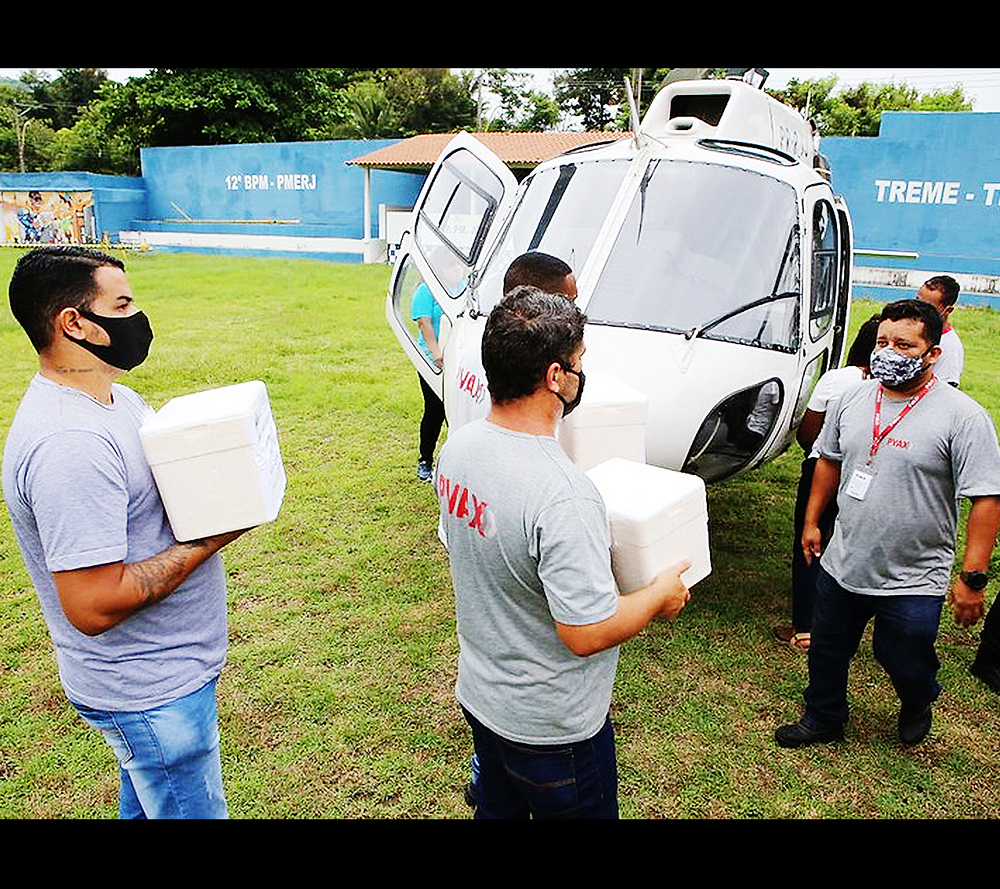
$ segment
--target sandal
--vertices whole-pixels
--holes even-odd
[[[789,640],[789,644],[792,648],[802,652],[809,652],[811,641],[811,632],[795,632]]]
[[[811,636],[810,632],[799,632],[795,630],[794,626],[788,625],[778,625],[773,628],[773,634],[778,640],[787,644],[792,648],[799,651],[805,652],[809,651]]]

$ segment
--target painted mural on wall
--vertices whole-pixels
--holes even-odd
[[[89,191],[68,192],[64,191],[55,192],[32,190],[28,191],[0,191],[0,206],[2,213],[4,244],[82,244],[96,242],[93,193]]]

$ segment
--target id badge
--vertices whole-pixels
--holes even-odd
[[[864,500],[874,475],[873,473],[858,469],[854,470],[846,488],[846,493],[853,498],[859,500]]]

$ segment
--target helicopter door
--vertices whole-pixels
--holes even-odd
[[[419,196],[411,218],[411,230],[404,237],[390,289],[387,318],[409,358],[426,381],[442,396],[442,367],[428,346],[432,335],[437,339],[437,351],[442,352],[452,323],[465,306],[470,281],[476,265],[492,238],[495,220],[505,214],[517,188],[516,178],[498,157],[468,133],[460,133],[449,142],[436,161]],[[434,330],[425,337],[428,319]]]
[[[809,239],[807,246],[811,273],[808,281],[803,282],[806,288],[806,311],[802,327],[803,356],[807,359],[800,381],[791,426],[797,427],[805,412],[810,395],[820,377],[826,370],[839,366],[849,301],[849,287],[845,290],[844,280],[845,276],[844,259],[845,254],[843,220],[830,196],[812,191],[807,195],[806,208]],[[847,305],[843,300],[847,292]]]
[[[853,249],[853,235],[852,224],[848,210],[844,202],[839,198],[835,198],[835,202],[840,232],[840,256],[839,289],[836,308],[834,341],[831,348],[832,366],[839,366],[844,349],[850,314]]]
[[[839,284],[842,268],[842,255],[840,245],[839,219],[832,201],[824,196],[811,203],[811,279],[808,283],[808,315],[804,329],[808,350],[814,344],[822,341],[831,342],[830,334],[835,326],[837,310],[841,289]]]

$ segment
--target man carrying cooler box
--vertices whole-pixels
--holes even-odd
[[[84,719],[103,734],[120,762],[120,817],[210,818],[228,815],[221,777],[215,686],[227,654],[226,578],[218,550],[244,532],[238,531],[184,543],[176,543],[140,442],[138,428],[152,412],[139,395],[113,380],[144,361],[153,335],[145,315],[136,309],[121,260],[79,247],[41,247],[22,256],[9,284],[10,307],[38,353],[40,367],[21,402],[6,441],[2,470],[3,492],[18,542],[55,646],[60,678],[68,698]]]
[[[613,731],[608,714],[620,643],[638,633],[655,617],[674,619],[690,597],[679,575],[690,565],[685,561],[662,572],[650,585],[622,597],[612,571],[607,516],[595,484],[567,456],[554,436],[556,422],[578,404],[585,384],[582,364],[585,317],[568,299],[523,286],[506,295],[490,315],[483,334],[482,356],[492,401],[491,413],[450,435],[439,456],[435,482],[440,504],[440,535],[448,550],[454,588],[460,649],[456,695],[472,730],[479,769],[475,798],[477,818],[617,818],[617,772]]]

